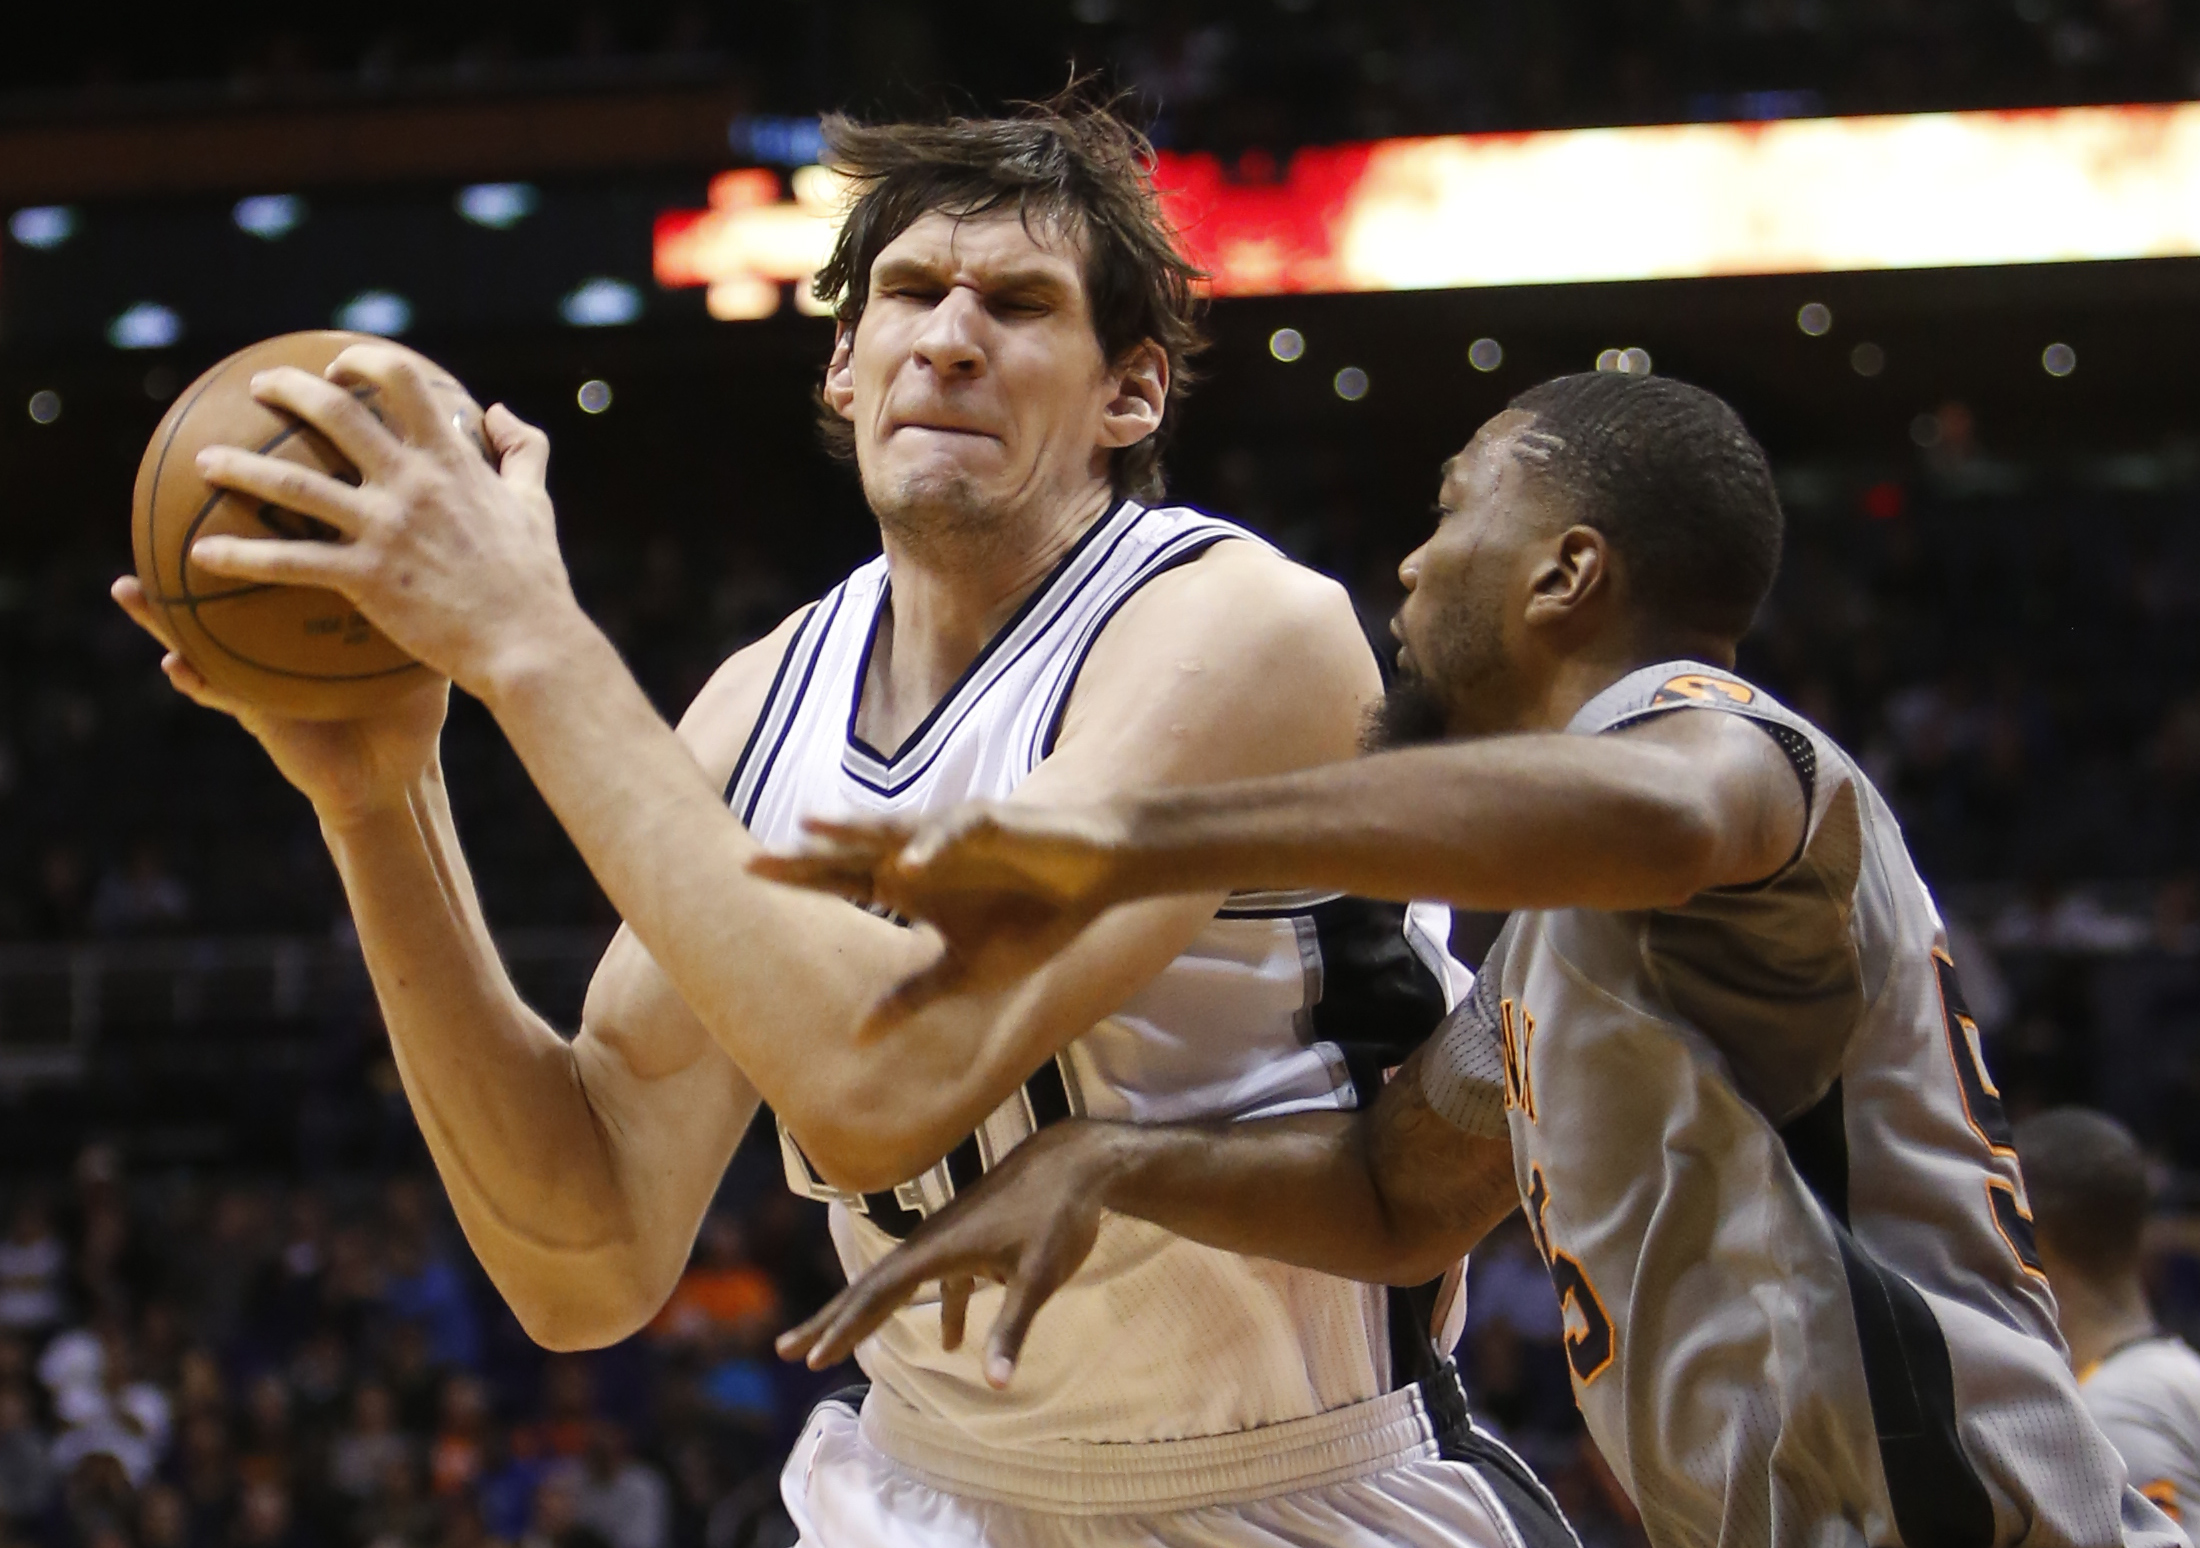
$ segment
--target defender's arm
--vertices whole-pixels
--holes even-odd
[[[1034,1315],[1090,1254],[1104,1209],[1142,1218],[1205,1245],[1376,1283],[1416,1284],[1440,1274],[1518,1205],[1508,1140],[1465,1133],[1434,1111],[1422,1086],[1426,1047],[1411,1057],[1368,1113],[1311,1115],[1245,1123],[1151,1126],[1075,1121],[1040,1132],[811,1319],[779,1340],[781,1354],[819,1367],[838,1361],[926,1283],[943,1283],[943,1333],[950,1348],[960,1341],[963,1304],[973,1278],[999,1280],[1009,1287],[989,1337],[987,1379],[1005,1385]]]

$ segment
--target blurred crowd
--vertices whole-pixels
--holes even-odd
[[[1043,5],[892,0],[775,9],[688,0],[446,8],[399,0],[359,13],[237,6],[216,24],[180,13],[121,30],[64,9],[28,17],[0,72],[0,87],[45,107],[90,111],[184,95],[195,101],[313,100],[348,94],[614,85],[654,79],[718,80],[744,89],[758,112],[803,116],[848,103],[889,111],[1045,93],[1060,84],[1067,60],[1103,70],[1144,99],[1165,142],[1232,153],[1351,138],[1549,126],[2177,98],[2200,93],[2200,20],[2172,0],[1460,0],[1051,0]]]
[[[9,1548],[657,1548],[740,1548],[792,1540],[776,1495],[776,1468],[814,1397],[846,1377],[782,1365],[768,1342],[793,1313],[819,1305],[836,1273],[807,1207],[776,1186],[711,1214],[672,1300],[649,1327],[624,1345],[589,1356],[547,1356],[523,1337],[457,1237],[432,1177],[409,1173],[307,1185],[126,1177],[114,1149],[91,1146],[53,1190],[11,1186],[0,1245],[0,1543]]]

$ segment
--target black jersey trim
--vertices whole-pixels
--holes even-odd
[[[961,709],[964,692],[1033,613],[1051,600],[1058,584],[1132,502],[1119,498],[1102,517],[1092,523],[984,647],[891,755],[879,750],[858,735],[855,728],[877,635],[891,596],[890,580],[881,585],[866,638],[853,675],[846,735],[848,747],[887,771],[896,771],[901,760],[918,752],[946,713]],[[1059,599],[1065,606],[1102,572],[1104,564],[1090,571],[1076,588]],[[1136,527],[1146,508],[1140,507],[1114,536],[1117,545]]]
[[[1051,755],[1057,743],[1074,689],[1092,649],[1120,610],[1154,579],[1199,558],[1217,544],[1251,534],[1226,531],[1208,531],[1192,534],[1178,551],[1169,554],[1133,576],[1119,595],[1102,611],[1076,649],[1067,672],[1056,691],[1052,713],[1048,716],[1034,762]]]
[[[1995,1525],[1991,1499],[1964,1451],[1957,1431],[1953,1371],[1945,1335],[1920,1291],[1908,1279],[1874,1260],[1845,1228],[1835,1227],[1862,1355],[1866,1385],[1891,1507],[1903,1542],[1939,1548],[1993,1548]]]
[[[1468,1421],[1451,1432],[1438,1434],[1439,1458],[1472,1468],[1485,1488],[1498,1498],[1523,1548],[1582,1548],[1582,1544],[1555,1499],[1522,1458],[1494,1436]]]
[[[1372,1103],[1387,1071],[1398,1066],[1432,1035],[1447,1013],[1444,980],[1421,956],[1408,937],[1408,905],[1346,895],[1303,910],[1311,923],[1319,956],[1320,984],[1307,1016],[1315,1039],[1338,1047],[1362,1107]]]
[[[761,708],[725,783],[724,796],[729,804],[770,719],[793,660],[802,647],[809,624],[818,604],[812,603],[804,611],[803,618],[792,633],[775,671]]]
[[[1944,1333],[1923,1295],[1907,1278],[1877,1261],[1857,1240],[1849,1227],[1849,1159],[1838,1079],[1821,1099],[1778,1131],[1794,1168],[1826,1210],[1842,1262],[1889,1499],[1902,1542],[1938,1548],[1992,1548],[1995,1527],[1992,1501],[1962,1447],[1957,1428],[1952,1365]]]
[[[757,767],[755,779],[739,815],[744,825],[750,824],[776,762],[790,735],[818,663],[830,638],[831,629],[845,595],[845,587],[836,588],[822,621],[818,619],[818,604],[812,605],[779,668],[759,719],[727,785],[729,805],[746,772],[751,750],[783,703],[785,708],[767,754]],[[781,692],[787,672],[807,633],[809,637],[809,652],[800,681],[789,698],[782,699]],[[813,634],[810,627],[813,622],[818,624]]]

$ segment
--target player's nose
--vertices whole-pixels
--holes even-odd
[[[913,342],[912,353],[938,376],[967,377],[981,374],[986,363],[979,333],[985,311],[973,291],[966,286],[954,286],[929,311]]]

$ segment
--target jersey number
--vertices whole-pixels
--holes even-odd
[[[1998,1092],[1985,1067],[1977,1024],[1969,1013],[1951,956],[1937,949],[1933,953],[1947,1044],[1968,1123],[1994,1155],[2013,1158],[2016,1154],[2012,1126]],[[2037,1249],[2032,1218],[2012,1186],[1999,1178],[1988,1178],[1986,1192],[1990,1214],[2000,1235],[2028,1274],[2044,1280],[2046,1276]]]
[[[1539,1166],[1532,1166],[1526,1213],[1532,1236],[1545,1261],[1566,1317],[1564,1342],[1569,1364],[1576,1379],[1586,1387],[1605,1371],[1614,1359],[1617,1348],[1613,1323],[1583,1265],[1571,1254],[1550,1244],[1546,1215],[1550,1199],[1548,1184]]]

